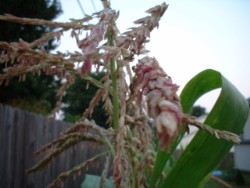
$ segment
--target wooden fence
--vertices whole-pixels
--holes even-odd
[[[93,156],[98,152],[106,150],[103,146],[93,148],[92,143],[88,142],[82,143],[76,147],[76,149],[70,149],[57,159],[54,160],[51,166],[41,172],[36,172],[28,176],[25,172],[25,170],[31,167],[40,160],[34,158],[34,152],[42,146],[57,138],[61,132],[70,126],[70,124],[65,122],[48,120],[48,119],[42,116],[0,104],[0,188],[45,188],[57,176],[62,172],[70,169],[74,166]],[[82,174],[74,178],[73,177],[69,178],[65,181],[64,187],[78,188],[84,178],[85,170]],[[104,157],[102,160],[88,167],[87,173],[92,174],[100,174],[102,168],[105,162]]]

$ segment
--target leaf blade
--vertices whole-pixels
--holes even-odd
[[[249,107],[246,100],[234,86],[218,72],[213,70],[205,70],[192,79],[183,90],[181,97],[181,101],[184,113],[188,113],[197,99],[204,94],[210,91],[220,87],[221,91],[220,95],[214,107],[204,123],[213,127],[213,128],[225,130],[238,134],[242,131],[248,116]],[[233,144],[225,141],[222,141],[202,131],[199,131],[193,140],[185,150],[175,166],[166,179],[165,178],[159,187],[178,188],[197,187],[201,186],[200,182],[205,182],[203,180],[219,163],[229,151]]]

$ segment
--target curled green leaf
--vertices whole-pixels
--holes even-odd
[[[186,85],[181,94],[181,102],[184,113],[188,113],[197,99],[206,93],[215,89],[221,88],[221,92],[213,108],[204,123],[215,129],[224,130],[237,134],[241,134],[249,113],[248,103],[242,94],[225,78],[218,72],[213,70],[205,70],[196,76]],[[230,150],[233,145],[233,143],[218,139],[215,137],[203,131],[199,131],[183,153],[172,170],[168,175],[161,183],[159,187],[161,188],[165,187],[172,188],[185,188],[202,187],[206,181],[204,181],[209,174],[216,168]]]

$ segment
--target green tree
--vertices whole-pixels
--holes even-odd
[[[95,95],[98,88],[92,84],[88,84],[85,80],[78,78],[77,78],[72,86],[68,89],[66,94],[64,98],[65,107],[63,108],[64,116],[64,120],[70,122],[74,122],[80,118],[82,117],[82,115],[86,108],[88,108],[89,104],[91,100]],[[102,107],[104,102],[100,101],[98,105],[96,106],[91,118],[91,119],[95,120],[96,123],[101,126],[107,128],[108,126],[106,122],[108,118],[106,114],[104,109]],[[105,74],[106,73],[100,73],[98,74],[91,74],[91,76],[97,80],[101,80]]]
[[[199,117],[205,114],[206,114],[206,109],[205,108],[198,105],[196,106],[194,106],[191,111],[191,115],[197,117]]]
[[[40,77],[27,74],[26,82],[19,83],[18,78],[12,79],[8,87],[0,86],[0,102],[21,108],[27,110],[43,114],[47,114],[51,111],[52,107],[55,103],[55,92],[59,85],[59,81],[56,82],[52,76],[46,76],[42,73]],[[4,1],[0,1],[0,15],[7,14],[11,14],[15,16],[30,18],[36,18],[48,20],[53,20],[62,12],[60,4],[57,0],[6,0]],[[53,31],[53,28],[49,28],[44,26],[39,26],[23,25],[15,23],[4,22],[0,22],[0,41],[14,42],[20,39],[25,40],[23,41],[31,42],[38,38],[42,37],[44,33]],[[54,40],[50,40],[45,44],[44,48],[48,51],[55,49],[56,45]],[[1,64],[0,63],[0,74],[7,65]]]

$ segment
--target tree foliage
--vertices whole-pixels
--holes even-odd
[[[67,91],[67,92],[64,98],[65,107],[63,107],[64,117],[65,115],[64,120],[70,122],[74,122],[82,117],[83,113],[88,107],[90,102],[95,95],[98,89],[97,87],[80,78],[77,78],[74,83]],[[108,119],[108,118],[103,107],[103,101],[100,101],[98,105],[96,106],[95,107],[93,112],[91,116],[91,119],[95,120],[96,123],[100,126],[107,128],[110,126],[106,123]],[[102,73],[94,74],[94,73],[90,75],[97,80],[101,80],[105,74],[106,73]]]
[[[249,106],[250,108],[250,98],[247,99]]]
[[[199,105],[195,106],[194,105],[191,111],[191,115],[197,117],[199,117],[205,114],[206,114],[206,108],[203,107]]]
[[[26,78],[26,82],[19,83],[18,78],[13,78],[10,83],[8,87],[0,86],[0,102],[21,108],[27,110],[43,114],[48,114],[51,110],[56,101],[55,94],[60,82],[59,81],[55,81],[53,76],[46,76],[42,72],[40,77],[34,76],[31,74],[27,74]],[[58,0],[35,0],[37,1],[29,0],[6,0],[4,1],[0,1],[0,15],[9,14],[16,16],[30,18],[36,18],[48,20],[52,20],[56,18],[62,11]],[[31,42],[43,36],[45,33],[53,31],[55,29],[44,26],[21,25],[16,23],[6,22],[0,22],[0,41],[12,42],[17,41],[21,39],[28,42]],[[50,51],[56,47],[55,40],[48,40],[44,47],[46,51]],[[6,68],[6,64],[0,64],[0,73],[2,73],[4,68]]]

